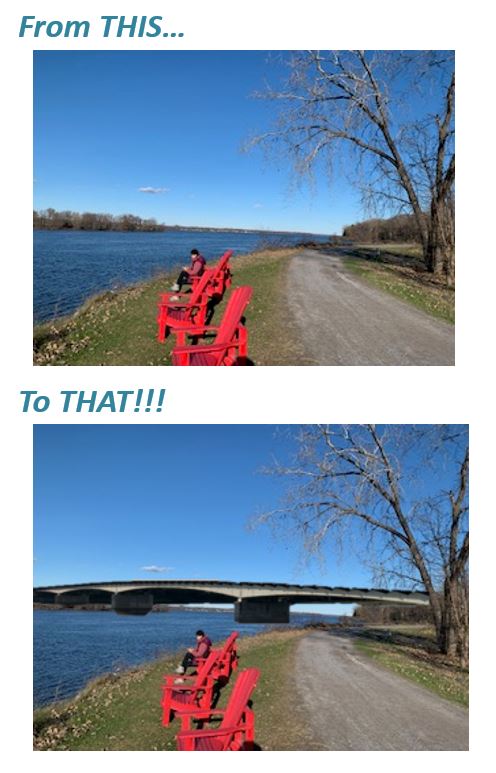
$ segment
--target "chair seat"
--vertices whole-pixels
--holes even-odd
[[[189,365],[196,366],[214,366],[218,364],[218,359],[216,355],[209,353],[204,353],[199,351],[197,352],[191,352],[189,356]],[[173,352],[173,364],[177,364],[176,359]]]
[[[189,318],[189,310],[185,309],[173,309],[169,308],[167,311],[168,318],[176,320],[184,320]]]
[[[190,354],[190,365],[216,365],[218,361],[218,357],[216,355],[209,353],[197,352]]]
[[[176,691],[172,691],[171,698],[172,702],[177,703],[183,704],[187,704],[192,703],[192,695],[190,692]]]
[[[196,745],[196,750],[215,751],[222,750],[223,746],[222,742],[218,739],[208,738],[202,738],[197,740]]]
[[[200,738],[195,740],[195,750],[204,751],[219,751],[223,750],[223,744],[221,740],[213,738]]]

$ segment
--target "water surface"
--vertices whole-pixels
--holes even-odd
[[[189,255],[192,248],[198,248],[208,261],[215,262],[226,249],[232,249],[236,255],[248,253],[268,244],[294,244],[309,239],[309,235],[297,234],[278,235],[266,233],[190,232],[186,231],[146,233],[136,232],[112,232],[54,231],[36,230],[33,237],[34,303],[34,322],[46,321],[73,312],[87,299],[97,293],[130,285],[138,281],[146,280],[172,267],[189,263]],[[315,241],[327,241],[328,236],[311,236]]]
[[[194,645],[195,631],[201,627],[213,641],[225,639],[233,630],[239,631],[240,636],[253,635],[272,626],[234,623],[232,612],[213,612],[176,610],[164,613],[151,613],[143,617],[121,616],[105,611],[92,612],[69,610],[52,611],[46,610],[34,610],[34,705],[39,706],[75,695],[90,679],[107,672],[127,668],[150,660],[166,652],[174,652]],[[337,617],[299,614],[292,614],[292,626],[322,620],[328,622],[336,621]]]

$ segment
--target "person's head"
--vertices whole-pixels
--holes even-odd
[[[192,249],[191,252],[191,256],[194,257],[199,255],[199,253],[198,249]]]
[[[204,631],[202,630],[198,630],[196,633],[196,638],[198,639],[202,639],[205,635]]]

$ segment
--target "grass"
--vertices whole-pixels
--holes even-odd
[[[163,657],[156,661],[117,675],[108,675],[93,681],[74,699],[36,710],[34,716],[34,750],[91,750],[128,751],[132,750],[171,751],[176,749],[175,736],[181,724],[176,720],[167,728],[161,727],[160,688],[163,674],[172,672],[177,664],[177,657]],[[293,706],[294,690],[290,682],[295,646],[302,631],[271,631],[239,642],[240,669],[255,666],[261,668],[261,677],[253,694],[253,706],[256,713],[256,743],[263,750],[292,750],[312,748],[311,736]],[[219,707],[225,707],[234,679],[222,692]]]
[[[34,365],[171,365],[172,335],[165,345],[156,342],[156,316],[158,295],[168,289],[175,278],[175,272],[114,292],[107,292],[90,299],[73,315],[34,326]],[[285,269],[288,259],[299,250],[278,248],[264,250],[235,258],[233,262],[234,276],[233,286],[249,285],[253,286],[253,297],[245,315],[249,334],[249,355],[254,365],[300,365],[309,364],[301,343],[296,337],[293,326],[287,324],[286,278]],[[421,269],[420,252],[416,245],[382,245],[379,257],[375,247],[364,245],[353,249],[353,257],[343,255],[348,268],[354,273],[380,289],[414,305],[435,317],[454,323],[455,305],[454,290],[447,288],[436,278]],[[227,301],[227,293],[224,300],[216,309],[212,324],[218,324]]]
[[[463,706],[468,706],[469,694],[469,678],[468,669],[463,669],[453,660],[439,653],[435,644],[433,628],[426,626],[399,626],[391,627],[379,626],[365,628],[356,640],[356,646],[363,653],[395,673],[428,689],[446,699]]]
[[[421,250],[417,245],[381,245],[380,247],[369,245],[360,245],[353,249],[354,257],[346,257],[345,262],[349,269],[367,282],[411,304],[433,316],[451,323],[455,322],[455,293],[453,288],[448,288],[441,280],[424,270],[421,261]]]
[[[175,737],[181,724],[175,719],[168,728],[162,728],[160,702],[163,673],[172,673],[178,661],[178,656],[164,656],[150,663],[118,674],[109,674],[94,680],[74,698],[34,711],[34,749],[61,751],[172,751],[176,749]],[[295,698],[293,675],[298,674],[295,665],[296,646],[305,629],[274,631],[243,639],[239,642],[240,668],[259,667],[262,674],[252,697],[256,718],[256,743],[261,750],[272,751],[316,750],[321,748],[316,744],[303,712]],[[468,671],[437,652],[432,629],[427,626],[371,626],[355,631],[355,644],[358,650],[382,666],[453,702],[464,706],[468,706]],[[225,707],[234,682],[232,678],[222,692],[218,708]]]
[[[165,345],[156,342],[156,323],[157,303],[160,293],[167,291],[176,274],[164,274],[149,281],[115,292],[108,292],[89,300],[73,315],[35,326],[34,331],[34,365],[170,365],[173,335]],[[247,310],[246,316],[249,333],[249,354],[255,365],[280,364],[294,364],[294,350],[296,346],[284,324],[280,303],[284,282],[284,267],[288,258],[296,253],[297,249],[274,249],[237,257],[233,260],[234,286],[249,285],[253,287],[253,298]],[[227,298],[216,308],[213,324],[219,323]],[[279,341],[286,341],[282,349]]]
[[[164,345],[156,342],[156,314],[159,295],[170,287],[176,276],[170,273],[116,292],[108,292],[90,299],[73,315],[34,326],[34,365],[170,365],[174,335]],[[288,260],[298,249],[264,249],[233,260],[234,286],[249,285],[253,287],[253,297],[245,315],[249,334],[249,355],[254,365],[311,365],[295,332],[294,325],[288,324],[288,306],[286,296],[286,268]],[[353,248],[353,256],[342,254],[349,269],[365,281],[443,320],[454,323],[455,309],[455,291],[444,286],[440,280],[422,270],[419,248],[414,245],[382,245],[379,257],[375,247],[364,245]],[[212,324],[218,324],[227,302],[227,296],[216,309]]]
[[[411,243],[398,244],[398,243],[364,244],[366,243],[357,245],[358,250],[367,250],[374,253],[378,250],[383,255],[387,255],[402,258],[410,258],[421,262],[422,256],[422,249],[419,244]]]

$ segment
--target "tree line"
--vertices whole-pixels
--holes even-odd
[[[57,211],[51,207],[47,209],[33,212],[33,225],[34,229],[53,230],[73,229],[77,230],[100,231],[133,231],[150,232],[166,230],[166,226],[157,222],[154,218],[144,219],[138,216],[130,214],[114,215],[107,213],[101,213],[85,212],[81,213],[70,211]]]
[[[356,608],[353,614],[354,619],[367,623],[386,624],[394,623],[427,624],[432,623],[432,614],[430,608],[426,606],[388,605],[373,604],[369,605],[363,605]]]
[[[386,219],[375,218],[343,227],[343,236],[355,242],[364,243],[411,243],[420,244],[421,240],[417,222],[414,216],[405,214]]]

